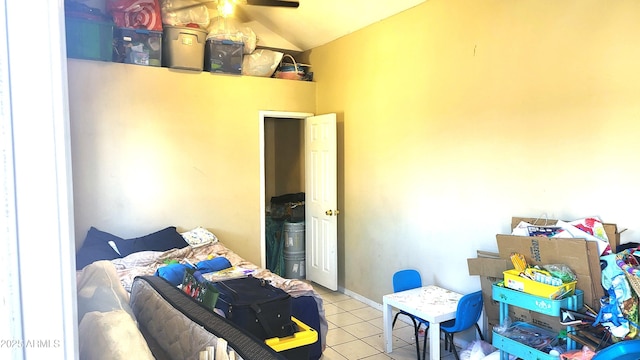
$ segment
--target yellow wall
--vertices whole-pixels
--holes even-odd
[[[75,218],[77,246],[82,242],[90,225],[126,238],[141,236],[173,224],[183,231],[198,226],[206,227],[242,256],[257,264],[261,264],[259,218],[260,199],[259,148],[259,110],[313,112],[315,104],[315,83],[216,74],[183,72],[160,68],[69,59],[68,66]]]
[[[445,285],[460,292],[478,289],[478,279],[467,275],[466,258],[475,256],[475,250],[496,250],[495,233],[509,232],[510,216],[542,216],[570,219],[594,215],[627,229],[622,241],[638,241],[637,219],[640,145],[640,70],[639,24],[640,3],[635,1],[457,0],[432,0],[307,53],[316,83],[205,74],[187,74],[161,69],[73,60],[69,64],[76,237],[80,242],[91,224],[124,237],[137,236],[171,223],[183,228],[202,225],[209,228],[247,259],[259,263],[258,109],[338,114],[339,256],[339,286],[377,302],[391,289],[391,274],[403,267],[419,268],[425,282]]]
[[[437,283],[462,292],[479,289],[479,279],[467,275],[466,257],[475,257],[476,250],[496,251],[495,234],[509,231],[511,216],[542,216],[571,219],[595,215],[629,230],[623,234],[623,241],[638,241],[638,231],[640,132],[640,21],[640,1],[543,1],[539,0],[499,1],[430,0],[412,9],[308,52],[317,85],[317,113],[338,112],[339,125],[340,199],[339,278],[340,286],[380,303],[382,295],[391,291],[391,273],[405,266],[420,269],[425,283]]]

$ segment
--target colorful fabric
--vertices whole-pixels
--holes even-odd
[[[602,272],[602,285],[607,291],[608,295],[604,296],[601,302],[601,309],[593,325],[602,324],[610,330],[614,340],[621,340],[632,339],[636,337],[638,333],[638,297],[631,287],[622,269],[618,265],[615,254],[602,256],[600,259],[606,261],[607,265]]]
[[[113,20],[117,27],[132,28],[144,28],[153,31],[163,31],[160,7],[158,0],[109,0],[108,5],[108,11],[113,15]]]

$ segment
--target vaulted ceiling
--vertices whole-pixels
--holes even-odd
[[[322,45],[424,2],[426,0],[393,0],[389,1],[371,0],[299,0],[299,8],[271,7],[248,5],[239,5],[235,15],[236,19],[244,26],[250,27],[257,35],[259,46],[270,47],[295,51],[304,51]],[[211,15],[216,16],[215,4],[209,4]]]

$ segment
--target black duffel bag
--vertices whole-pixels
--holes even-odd
[[[291,296],[283,290],[275,287],[265,280],[249,276],[244,278],[221,281],[213,283],[220,293],[215,307],[223,311],[227,319],[263,340],[276,337],[281,338],[293,335],[297,331],[297,327],[291,318]]]

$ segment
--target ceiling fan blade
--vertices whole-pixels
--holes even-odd
[[[271,0],[246,0],[247,5],[262,6],[281,7],[298,8],[299,6],[299,2],[297,1],[293,1]]]

